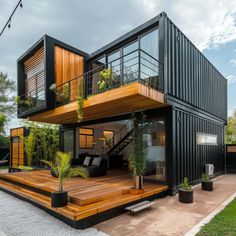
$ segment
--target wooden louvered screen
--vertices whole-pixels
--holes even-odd
[[[23,139],[24,133],[24,127],[20,128],[11,129],[10,135],[11,137],[11,142],[10,159],[10,163],[12,167],[17,167],[20,165],[24,165],[24,143]]]
[[[58,46],[55,46],[54,50],[55,60],[55,78],[56,86],[59,86],[75,78],[82,76],[84,73],[84,57],[81,56],[77,54],[62,48]],[[70,100],[72,101],[76,99],[77,95],[77,88],[78,82],[76,79],[70,82]],[[61,89],[63,89],[62,86]]]
[[[34,54],[27,60],[24,62],[25,82],[25,92],[26,96],[35,97],[36,97],[41,100],[44,100],[45,94],[45,73],[44,52],[44,48],[42,47]]]

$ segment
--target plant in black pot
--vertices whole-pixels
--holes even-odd
[[[207,191],[213,191],[213,181],[212,181],[207,173],[203,173],[202,176],[201,184],[202,186],[202,190]]]
[[[185,177],[183,183],[181,183],[181,186],[179,190],[179,201],[182,203],[192,203],[193,201],[193,193],[192,186],[190,185],[187,177]]]
[[[64,183],[71,177],[78,176],[78,175],[85,178],[88,176],[87,171],[85,168],[81,167],[72,168],[70,165],[71,157],[70,153],[65,153],[58,151],[55,158],[55,162],[47,161],[43,160],[43,162],[49,166],[56,175],[58,179],[58,191],[54,192],[51,193],[51,206],[54,207],[62,207],[67,205],[68,203],[68,192],[64,190]]]

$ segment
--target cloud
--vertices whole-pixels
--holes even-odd
[[[0,39],[0,71],[7,72],[11,78],[16,80],[16,60],[20,56],[43,35],[47,34],[84,51],[90,53],[94,51],[141,24],[147,21],[164,10],[170,18],[200,50],[216,48],[223,44],[236,40],[236,7],[235,0],[223,0],[219,1],[211,0],[171,0],[167,1],[163,0],[88,0],[72,0],[68,1],[62,0],[43,0],[37,1],[23,0],[24,9],[18,9],[11,22],[11,28],[6,30]],[[1,26],[5,22],[16,5],[17,1],[1,0],[0,17]],[[231,75],[229,82],[235,82],[235,76]]]
[[[226,76],[226,79],[228,80],[228,84],[232,84],[236,83],[236,75],[230,75]]]
[[[230,62],[233,66],[234,67],[236,67],[236,59],[231,59]]]

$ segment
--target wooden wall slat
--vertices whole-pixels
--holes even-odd
[[[58,46],[55,46],[54,50],[55,58],[55,82],[57,86],[61,85],[73,79],[83,75],[84,73],[84,57],[72,52],[62,48]],[[71,101],[75,100],[77,96],[77,86],[78,82],[76,80],[71,83],[70,87],[71,95]]]
[[[33,96],[36,95],[31,93],[34,92],[38,89],[40,89],[40,91],[45,90],[45,72],[44,53],[44,48],[42,47],[34,54],[27,60],[24,62],[25,82],[25,92],[29,97],[29,95]]]

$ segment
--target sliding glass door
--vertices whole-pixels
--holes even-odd
[[[164,120],[153,120],[148,127],[144,129],[143,136],[145,142],[147,146],[146,168],[145,177],[143,177],[147,180],[164,181],[166,181],[166,158],[165,149],[166,144],[165,137],[166,137],[165,132],[165,124]]]
[[[75,136],[74,129],[68,129],[64,130],[61,130],[60,133],[60,138],[61,150],[62,148],[63,152],[68,152],[66,153],[70,152],[72,156],[73,159],[74,157],[74,149],[75,141],[74,143]]]

